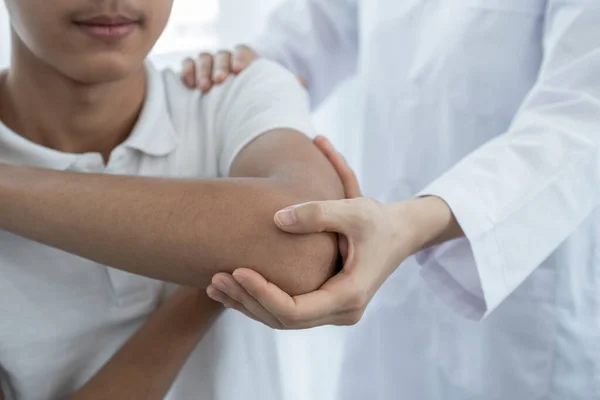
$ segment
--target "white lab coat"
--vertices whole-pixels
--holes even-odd
[[[362,183],[366,193],[389,203],[421,193],[440,195],[451,206],[467,237],[429,250],[401,266],[380,294],[388,300],[369,313],[350,335],[340,383],[339,400],[467,400],[600,399],[600,167],[600,1],[594,0],[305,0],[288,2],[274,14],[269,28],[255,44],[262,55],[275,59],[307,79],[315,108],[342,79],[357,71],[365,84],[364,137]],[[407,285],[396,276],[418,270],[422,278],[417,285]]]

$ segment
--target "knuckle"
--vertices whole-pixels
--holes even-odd
[[[218,53],[217,55],[216,62],[217,66],[221,69],[229,69],[230,61],[231,61],[231,57],[230,53],[226,52],[222,53]]]
[[[251,61],[257,57],[256,53],[253,49],[246,45],[239,45],[235,47],[235,56],[237,60],[247,63]]]
[[[325,203],[318,202],[312,204],[311,209],[311,216],[315,223],[320,226],[325,224],[328,220],[330,215],[329,209],[326,207]]]
[[[286,329],[291,328],[295,325],[295,320],[292,320],[294,319],[287,317],[283,317],[285,318],[280,319],[282,325],[282,329]]]
[[[254,53],[254,50],[249,46],[245,44],[239,44],[234,47],[234,48],[236,52],[243,52],[250,53]]]
[[[227,77],[231,71],[231,53],[226,50],[221,50],[216,54],[215,65],[213,70],[213,74],[221,79],[223,79]]]
[[[236,309],[236,303],[231,299],[227,297],[224,297],[221,302],[227,308],[232,309]]]
[[[346,202],[346,206],[349,211],[349,223],[351,227],[359,233],[363,231],[365,227],[368,227],[372,221],[371,212],[371,207],[360,199],[348,199],[344,201]]]
[[[365,201],[369,204],[374,207],[378,207],[381,206],[381,203],[377,200],[373,198],[367,197],[368,198],[364,198],[364,202]]]
[[[362,311],[357,311],[349,314],[344,318],[343,323],[344,325],[348,326],[355,325],[359,322],[360,322],[363,316],[364,312]]]
[[[206,73],[204,72],[209,72],[212,68],[213,56],[207,53],[203,53],[199,56],[197,65],[201,72]]]
[[[212,61],[214,57],[213,56],[211,53],[205,52],[203,52],[198,55],[198,58],[201,63],[204,62],[208,62]]]
[[[228,291],[228,295],[234,300],[238,302],[242,303],[244,299],[243,298],[241,291],[236,288],[230,288]]]
[[[348,308],[353,312],[364,310],[365,307],[368,301],[368,294],[362,291],[357,291],[357,292],[353,294],[350,298],[348,302]]]
[[[184,59],[182,63],[184,69],[192,69],[195,65],[196,64],[195,60],[189,57],[188,57]]]
[[[371,223],[372,221],[371,214],[368,210],[364,209],[360,208],[362,209],[357,210],[357,216],[358,222],[362,225],[366,225]]]
[[[278,330],[284,330],[286,329],[284,325],[282,323],[278,321],[278,322],[271,323],[269,326],[273,329]]]
[[[375,218],[381,205],[378,201],[370,198],[360,198],[348,200],[354,205],[354,220],[357,228],[360,228],[361,232],[365,228],[369,229],[373,227],[375,223]]]
[[[241,295],[239,300],[238,301],[245,307],[250,310],[252,310],[254,307],[254,303],[247,293],[243,292]]]
[[[282,329],[286,329],[295,327],[299,324],[300,320],[296,314],[293,313],[291,314],[283,317],[279,319],[282,325]]]
[[[229,288],[228,293],[232,299],[233,299],[241,304],[246,305],[247,302],[248,304],[248,298],[244,291],[239,286],[234,284],[232,284],[228,285]]]
[[[216,57],[221,58],[226,58],[231,56],[231,51],[224,49],[222,49],[216,52]]]

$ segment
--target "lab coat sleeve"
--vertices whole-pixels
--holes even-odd
[[[287,0],[272,14],[266,28],[260,36],[250,44],[260,55],[278,62],[295,74],[305,79],[309,90],[312,109],[316,108],[332,91],[339,83],[356,72],[358,53],[358,29],[357,0]]]
[[[596,1],[568,0],[549,0],[547,7],[543,37],[544,57],[537,82],[525,100],[507,132],[476,150],[419,194],[440,196],[449,205],[467,237],[436,246],[416,255],[422,267],[421,272],[436,293],[458,312],[473,319],[481,319],[488,315],[536,269],[578,226],[600,204],[600,6]]]

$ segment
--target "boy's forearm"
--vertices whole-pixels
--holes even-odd
[[[319,286],[333,270],[337,250],[335,238],[324,234],[293,236],[279,231],[271,220],[278,209],[303,201],[335,198],[337,192],[309,182],[291,184],[287,180],[256,178],[201,180],[180,180],[71,173],[23,167],[0,166],[0,228],[53,247],[117,268],[158,279],[202,287],[206,286],[215,272],[230,271],[242,266],[253,268],[292,293],[304,292]]]
[[[70,398],[71,400],[126,399],[162,400],[168,392],[187,359],[199,341],[221,311],[222,307],[208,298],[203,292],[197,289],[180,288],[153,314],[145,325],[133,336],[128,341],[103,368],[100,372],[75,394]]]

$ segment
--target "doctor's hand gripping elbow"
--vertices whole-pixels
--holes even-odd
[[[238,269],[232,274],[221,273],[214,276],[207,292],[211,298],[273,328],[280,329],[303,329],[324,325],[352,325],[359,321],[373,296],[385,281],[406,258],[424,248],[463,235],[446,202],[436,197],[429,197],[388,205],[361,196],[356,177],[343,158],[325,138],[316,138],[315,143],[333,164],[344,184],[347,200],[312,202],[290,207],[280,211],[275,216],[274,221],[279,228],[289,233],[300,234],[328,231],[338,233],[340,238],[340,250],[344,265],[342,270],[314,292],[292,297],[254,271],[247,269]]]

